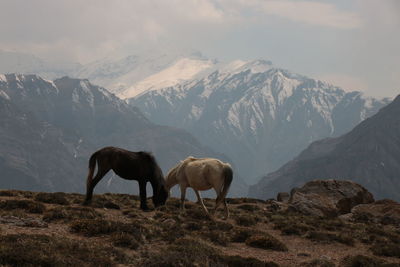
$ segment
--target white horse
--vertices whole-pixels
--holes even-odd
[[[169,191],[174,185],[179,184],[181,192],[181,208],[183,211],[186,192],[186,188],[191,187],[195,192],[199,202],[207,214],[209,213],[202,200],[199,191],[207,190],[214,188],[217,195],[215,207],[212,213],[213,215],[221,203],[224,203],[225,213],[225,219],[229,218],[229,213],[225,198],[227,194],[233,178],[233,174],[231,166],[227,163],[221,162],[220,160],[212,158],[200,158],[188,157],[170,170],[166,178],[166,189]]]

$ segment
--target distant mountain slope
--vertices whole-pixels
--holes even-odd
[[[82,181],[82,169],[86,169],[86,164],[83,164],[74,157],[70,148],[63,140],[63,135],[59,129],[37,119],[34,115],[21,109],[11,102],[9,96],[2,90],[0,90],[0,167],[1,173],[0,188],[17,188],[34,190],[51,189],[59,189],[66,188],[72,191],[81,191]]]
[[[4,137],[0,158],[5,162],[23,160],[18,158],[21,153],[30,160],[30,164],[13,165],[12,170],[19,173],[23,172],[27,175],[26,179],[37,180],[41,190],[83,191],[87,169],[88,156],[96,150],[104,146],[118,146],[135,151],[139,150],[152,151],[165,171],[187,156],[210,156],[224,158],[221,154],[216,153],[200,144],[193,136],[183,130],[165,126],[156,125],[147,120],[138,109],[130,106],[103,88],[91,84],[88,80],[74,79],[66,77],[52,81],[45,80],[36,75],[19,75],[12,74],[0,76],[0,91],[5,110],[9,106],[8,112],[3,115],[2,119],[13,123],[2,123],[0,127]],[[120,179],[111,179],[106,179],[99,188],[128,192],[132,192],[135,187],[131,182],[127,183]],[[233,195],[245,194],[246,186],[237,178],[232,190]],[[14,176],[11,170],[10,175],[2,177],[2,187],[12,188]],[[44,165],[47,161],[53,172],[48,172]],[[34,175],[36,169],[30,166],[36,165],[41,174]],[[13,156],[14,150],[17,155]],[[45,178],[52,182],[45,181]]]
[[[150,120],[160,124],[186,129],[204,143],[225,154],[235,162],[241,174],[249,182],[255,182],[264,174],[275,170],[305,148],[313,141],[326,137],[337,136],[344,133],[366,118],[376,113],[388,100],[378,100],[364,96],[359,92],[348,93],[341,89],[332,85],[284,70],[273,67],[269,61],[258,60],[251,62],[239,62],[218,70],[203,78],[166,88],[149,90],[129,100],[132,105],[138,107]]]
[[[361,123],[350,132],[337,138],[330,138],[315,142],[294,159],[286,164],[277,171],[267,175],[257,184],[251,187],[249,195],[262,198],[274,197],[277,192],[290,190],[291,187],[299,186],[312,179],[323,179],[336,178],[352,180],[364,186],[378,198],[390,198],[400,201],[400,95],[392,103],[380,110],[377,114]]]

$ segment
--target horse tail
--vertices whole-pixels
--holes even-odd
[[[97,152],[96,152],[92,154],[89,160],[89,172],[87,178],[87,184],[88,186],[91,182],[93,178],[94,171],[95,171],[97,156]]]
[[[231,167],[229,164],[225,164],[223,167],[223,169],[222,173],[224,178],[224,182],[223,187],[221,193],[221,198],[225,199],[225,198],[227,194],[233,179],[233,172]]]

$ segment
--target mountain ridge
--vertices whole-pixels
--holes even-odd
[[[65,77],[51,81],[47,81],[36,75],[24,75],[8,74],[3,77],[0,83],[1,98],[22,110],[22,114],[29,114],[41,125],[48,125],[40,131],[45,134],[47,129],[59,133],[57,139],[65,146],[64,150],[54,147],[54,150],[64,151],[65,156],[65,164],[61,161],[57,166],[56,161],[52,163],[59,168],[55,171],[65,180],[77,185],[68,188],[74,189],[79,188],[84,191],[84,186],[87,167],[87,162],[89,155],[101,147],[110,145],[123,147],[135,151],[140,150],[153,151],[161,166],[165,172],[182,159],[190,155],[197,156],[210,156],[217,157],[227,160],[225,156],[215,152],[199,143],[194,137],[184,130],[153,124],[136,108],[129,105],[103,88],[92,84],[88,80],[76,79]],[[115,189],[128,191],[127,183],[121,179],[108,178],[112,185],[109,190]],[[25,154],[34,159],[34,152],[31,148],[29,138],[21,138],[13,141],[26,143],[21,148]],[[245,195],[246,185],[237,178],[232,193],[237,194],[241,191]],[[72,166],[75,165],[77,170],[73,175],[74,178],[69,180],[63,171],[74,173]],[[15,117],[18,123],[23,123],[16,114],[10,113],[8,119]],[[42,188],[42,190],[61,190],[60,186]],[[6,129],[9,142],[13,144],[12,133]],[[10,151],[3,151],[1,158],[7,158]],[[103,183],[99,190],[106,190],[107,186]],[[53,174],[53,180],[62,179]],[[39,160],[46,161],[45,154]],[[11,176],[3,180],[12,181]],[[53,150],[47,147],[49,153]]]
[[[378,109],[387,103],[388,99],[379,100],[364,96],[359,92],[346,92],[338,87],[282,69],[272,67],[269,62],[255,61],[252,65],[257,66],[264,64],[266,68],[253,71],[251,63],[237,72],[215,71],[204,78],[157,90],[149,90],[129,100],[130,104],[138,107],[150,120],[160,124],[186,129],[204,143],[216,148],[234,160],[239,169],[246,170],[247,175],[242,171],[241,176],[246,176],[250,182],[255,182],[257,178],[266,172],[275,170],[312,142],[324,137],[337,136],[349,130],[362,120],[376,113]]]
[[[339,137],[324,139],[313,143],[293,160],[284,165],[278,170],[267,175],[257,184],[250,187],[250,196],[271,197],[280,191],[286,191],[290,187],[297,186],[308,180],[320,178],[320,179],[339,178],[352,180],[364,186],[379,198],[391,198],[399,201],[398,193],[400,189],[399,177],[400,169],[400,122],[398,114],[400,114],[400,96],[398,96],[387,106],[382,108],[378,113],[362,122],[351,131]]]

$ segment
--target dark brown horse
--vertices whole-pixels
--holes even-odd
[[[146,199],[146,186],[147,182],[151,183],[153,190],[153,195],[152,199],[155,207],[162,205],[164,205],[168,196],[168,192],[165,187],[165,182],[162,172],[155,159],[149,152],[133,152],[119,148],[113,147],[106,147],[97,151],[90,157],[89,164],[89,171],[87,179],[87,187],[86,198],[84,203],[85,205],[89,204],[92,198],[94,186],[112,169],[119,177],[129,180],[136,180],[139,182],[141,207],[142,210],[148,210]],[[96,162],[98,167],[97,173],[93,179]]]

